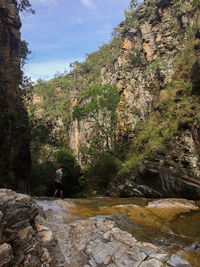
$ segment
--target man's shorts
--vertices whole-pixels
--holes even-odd
[[[55,188],[59,190],[63,190],[63,185],[61,183],[55,182]]]

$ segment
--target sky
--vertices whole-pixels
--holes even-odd
[[[29,43],[29,49],[33,52],[29,57],[28,62],[24,68],[25,75],[32,78],[33,82],[40,78],[46,80],[53,78],[56,72],[70,71],[69,64],[77,61],[81,62],[85,60],[86,55],[97,50],[102,45],[109,42],[113,28],[119,25],[120,22],[124,20],[124,10],[129,8],[130,0],[30,0],[32,7],[35,11],[35,15],[25,13],[21,13],[22,27],[21,31],[22,39]]]

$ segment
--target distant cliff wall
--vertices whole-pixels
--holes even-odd
[[[20,59],[20,30],[21,24],[17,7],[17,2],[14,0],[1,0],[0,3],[0,130],[0,175],[1,183],[0,185],[20,191],[27,192],[28,190],[28,183],[30,168],[30,163],[29,146],[27,136],[27,115],[20,97],[20,92],[19,85],[21,80]]]

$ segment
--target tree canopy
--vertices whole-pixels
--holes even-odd
[[[110,149],[114,150],[117,121],[117,114],[116,110],[120,97],[116,87],[109,84],[99,85],[101,84],[97,84],[92,86],[88,89],[83,92],[82,97],[82,103],[78,104],[73,107],[73,118],[81,119],[82,118],[89,118],[94,121],[93,126],[93,135],[97,137],[92,139],[100,144],[101,142],[99,139],[103,140],[103,144],[102,150],[105,146]]]

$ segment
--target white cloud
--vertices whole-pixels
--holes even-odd
[[[26,76],[31,77],[33,81],[37,81],[40,78],[45,80],[49,80],[53,78],[56,72],[58,72],[63,73],[65,70],[70,71],[70,66],[69,68],[70,63],[77,61],[83,61],[83,59],[65,59],[67,60],[62,60],[48,61],[33,63],[28,63],[24,68],[24,72]]]
[[[81,3],[86,7],[90,9],[96,9],[96,7],[93,3],[92,0],[81,0]]]

